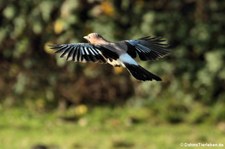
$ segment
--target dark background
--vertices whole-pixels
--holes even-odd
[[[218,0],[195,1],[191,0],[179,1],[172,0],[146,1],[143,0],[131,1],[126,0],[122,1],[74,1],[70,0],[64,1],[19,1],[10,0],[1,2],[0,9],[0,67],[1,71],[0,76],[0,87],[1,101],[4,102],[22,103],[27,99],[33,100],[40,98],[51,105],[57,106],[59,101],[65,101],[75,103],[100,104],[104,103],[111,104],[116,104],[125,101],[132,97],[156,100],[164,100],[171,98],[178,100],[190,100],[197,101],[209,105],[225,102],[225,70],[224,66],[225,54],[224,48],[225,44],[225,37],[223,33],[225,26],[224,11],[225,3]],[[83,64],[68,62],[59,59],[48,49],[47,45],[53,43],[58,43],[85,42],[82,37],[91,32],[98,32],[111,41],[115,41],[125,39],[134,39],[148,35],[155,36],[162,36],[167,40],[171,47],[172,53],[167,57],[154,62],[140,62],[143,66],[162,77],[163,82],[140,82],[131,78],[127,71],[120,69],[114,69],[108,65]]]
[[[66,147],[66,143],[74,148],[98,148],[99,142],[103,143],[104,148],[111,148],[122,147],[128,148],[135,147],[146,148],[150,147],[161,148],[169,147],[178,149],[181,142],[202,142],[223,143],[225,128],[225,23],[225,1],[219,0],[185,0],[181,1],[175,0],[96,0],[41,0],[37,1],[25,0],[0,0],[0,124],[1,148],[13,148],[12,144],[21,148],[29,146],[38,147],[52,144]],[[98,32],[110,41],[117,41],[127,39],[135,39],[146,36],[161,36],[169,43],[171,50],[171,55],[159,60],[146,62],[138,61],[142,66],[162,78],[162,82],[151,81],[143,82],[135,80],[124,68],[116,68],[106,65],[88,63],[86,64],[67,62],[55,55],[48,45],[55,44],[86,42],[82,37],[92,32]],[[86,139],[90,141],[89,143],[82,142]]]

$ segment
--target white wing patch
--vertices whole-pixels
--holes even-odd
[[[113,66],[123,66],[124,68],[123,62],[122,64],[120,60],[115,60],[111,59],[113,60],[107,59],[107,63]]]

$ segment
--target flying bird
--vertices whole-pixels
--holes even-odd
[[[133,40],[126,40],[115,42],[111,42],[105,39],[104,37],[97,33],[91,33],[83,37],[90,43],[81,43],[61,44],[51,45],[50,47],[56,50],[55,53],[60,53],[60,57],[67,58],[65,59],[69,61],[80,62],[90,62],[107,63],[111,65],[116,67],[121,66],[127,69],[131,74],[135,78],[142,81],[151,80],[161,81],[161,78],[145,69],[136,62],[135,59],[138,55],[141,60],[145,61],[150,60],[155,60],[163,57],[167,55],[170,51],[167,44],[163,43],[165,41],[160,38],[154,37],[149,36]]]

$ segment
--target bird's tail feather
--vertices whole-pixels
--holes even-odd
[[[153,74],[145,69],[139,65],[135,65],[124,63],[124,64],[128,70],[136,79],[144,81],[148,80],[152,81],[151,80],[161,81],[161,78]]]

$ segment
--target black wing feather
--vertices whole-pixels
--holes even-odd
[[[73,48],[71,47],[69,47],[68,50],[68,52],[66,60],[68,60],[71,56],[73,52]]]
[[[78,51],[76,46],[73,51],[72,59],[74,62],[77,55]]]
[[[72,60],[76,62],[84,62],[88,61],[105,63],[106,61],[106,57],[101,53],[103,53],[100,48],[88,43],[78,43],[76,44],[67,44],[51,45],[50,47],[55,50],[55,53],[59,53],[60,55],[60,57],[65,57],[67,61],[68,60]]]
[[[145,36],[147,37],[140,38],[136,40],[126,40],[125,42],[127,46],[128,50],[127,52],[134,58],[135,58],[137,54],[139,56],[141,60],[154,60],[163,57],[168,54],[169,54],[170,50],[167,48],[169,47],[168,44],[162,43],[166,40],[164,40],[160,37],[155,37]]]

